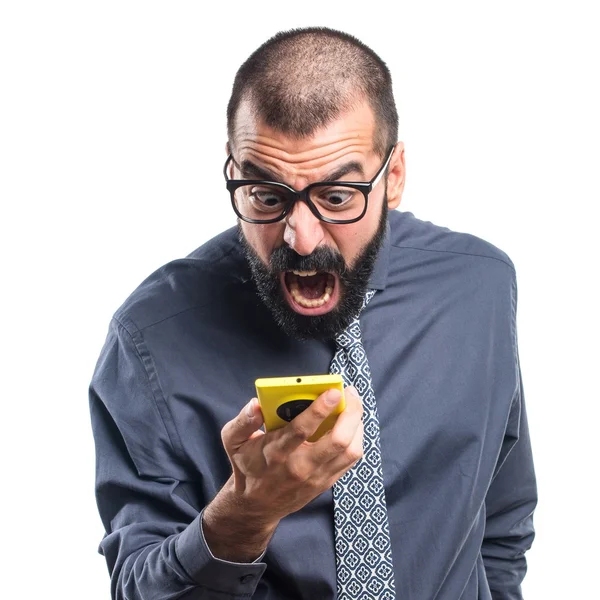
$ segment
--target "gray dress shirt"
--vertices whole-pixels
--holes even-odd
[[[326,600],[335,597],[336,578],[331,489],[281,522],[263,557],[253,565],[232,563],[214,558],[201,535],[201,512],[232,473],[220,439],[220,430],[254,394],[254,379],[261,377],[327,373],[334,351],[334,342],[298,341],[284,336],[257,295],[234,228],[217,236],[184,259],[164,265],[141,284],[115,313],[90,386],[91,415],[97,454],[97,502],[106,533],[99,547],[110,568],[113,598],[135,600],[229,598]],[[479,238],[419,220],[410,213],[393,211],[369,286],[378,290],[361,317],[363,340],[370,364],[380,419],[383,466],[398,599],[407,600],[518,600],[526,566],[524,554],[533,541],[532,515],[536,502],[536,490],[517,347],[516,316],[517,290],[514,266],[505,253]]]

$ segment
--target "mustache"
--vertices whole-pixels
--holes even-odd
[[[325,271],[345,275],[348,270],[345,260],[340,253],[329,247],[318,247],[309,255],[303,256],[298,254],[287,245],[283,245],[273,251],[270,260],[270,268],[273,273],[277,273],[294,270],[303,271],[310,271],[314,270],[320,272]]]

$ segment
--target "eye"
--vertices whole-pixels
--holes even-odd
[[[344,208],[348,206],[355,198],[357,193],[356,189],[339,187],[340,188],[326,188],[315,190],[317,191],[315,200],[321,205],[331,209]]]
[[[280,190],[276,188],[262,187],[253,187],[249,192],[248,199],[254,208],[263,212],[272,212],[281,210],[287,199],[286,195],[284,190]]]

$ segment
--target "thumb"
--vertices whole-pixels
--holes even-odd
[[[226,450],[235,450],[248,440],[258,434],[263,433],[258,431],[263,424],[263,416],[256,398],[252,398],[248,404],[244,406],[238,415],[224,426],[222,432],[222,440]]]

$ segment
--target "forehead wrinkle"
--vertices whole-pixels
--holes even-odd
[[[333,160],[332,155],[342,152],[347,151],[348,146],[356,145],[357,149],[365,146],[369,149],[372,144],[371,136],[365,134],[365,132],[359,129],[355,131],[344,132],[344,135],[336,135],[334,139],[324,140],[322,136],[318,139],[299,139],[289,138],[281,139],[277,137],[253,132],[241,139],[238,145],[240,150],[251,147],[268,156],[279,157],[290,164],[294,164],[316,160]],[[292,149],[299,146],[297,150]]]

